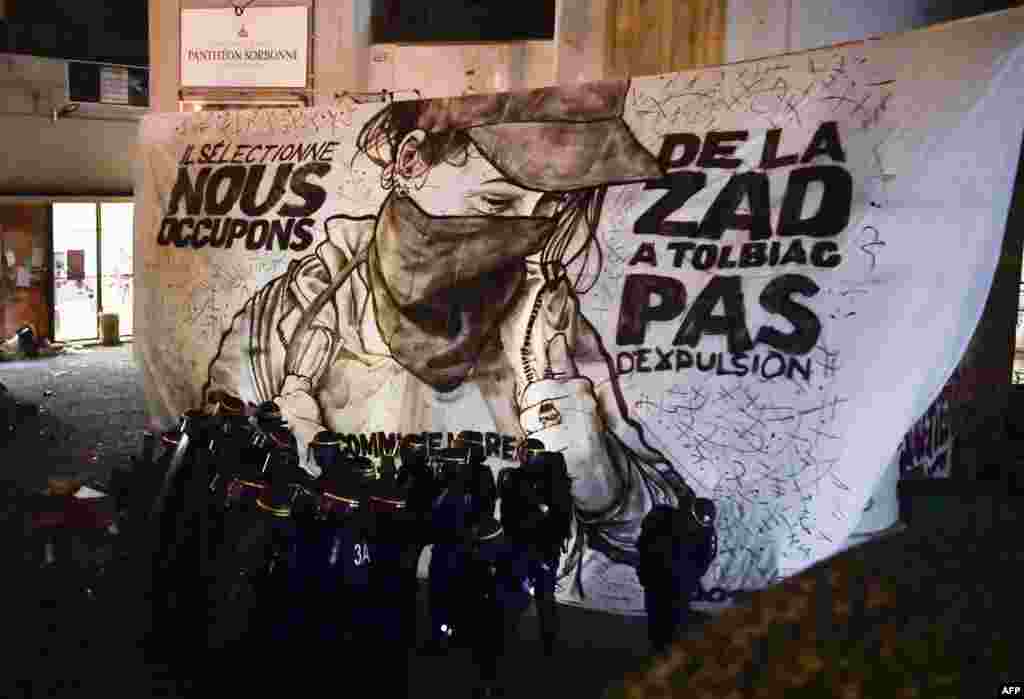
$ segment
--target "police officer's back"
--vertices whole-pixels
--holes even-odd
[[[438,455],[437,478],[440,495],[436,498],[432,512],[433,524],[433,544],[430,562],[429,583],[432,630],[430,649],[436,652],[444,650],[456,624],[456,618],[466,611],[463,593],[472,594],[465,586],[473,574],[471,554],[482,528],[492,522],[497,496],[493,474],[484,459],[482,441],[473,438],[480,434],[462,432],[451,448],[442,450]]]
[[[402,645],[409,649],[415,645],[418,589],[417,564],[423,550],[432,540],[432,505],[439,492],[434,474],[428,463],[426,442],[421,435],[408,435],[398,448],[399,467],[395,475],[394,498],[401,503],[401,509],[380,514],[376,532],[379,545],[375,548],[374,591],[382,601],[380,624],[393,626],[399,629]]]
[[[499,476],[499,492],[501,499],[501,520],[506,536],[505,556],[499,569],[501,590],[510,633],[516,627],[519,617],[529,604],[528,585],[534,591],[545,654],[552,655],[558,626],[557,607],[554,597],[558,568],[563,546],[571,531],[574,512],[570,480],[564,458],[560,453],[546,451],[539,441],[530,438],[520,450],[521,467],[503,469]]]
[[[547,560],[559,558],[562,546],[571,531],[573,512],[571,485],[564,458],[560,453],[542,451],[542,447],[523,458],[521,467],[503,469],[500,475],[501,521],[508,538],[517,543],[528,544],[535,554]]]
[[[493,517],[497,500],[497,489],[492,471],[485,463],[482,447],[462,440],[456,440],[455,446],[441,451],[437,478],[442,492],[435,508],[437,535],[439,539],[451,542],[469,540],[485,518]]]
[[[664,651],[673,638],[689,622],[689,605],[700,579],[706,572],[716,551],[717,541],[713,528],[714,506],[710,500],[693,498],[676,508],[666,505],[656,505],[644,519],[637,546],[640,555],[637,575],[644,590],[650,640],[656,652]]]

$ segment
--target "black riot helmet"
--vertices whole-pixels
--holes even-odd
[[[319,431],[310,443],[308,452],[318,466],[325,471],[333,469],[337,467],[342,458],[342,436],[332,431]]]
[[[202,409],[191,409],[184,412],[179,419],[178,432],[182,434],[191,433],[195,433],[201,424],[206,422],[207,415]]]
[[[376,466],[370,458],[360,455],[347,455],[343,458],[342,467],[349,476],[361,480],[376,480],[379,476],[379,472]]]
[[[262,478],[267,482],[267,486],[257,499],[257,505],[277,516],[288,516],[291,512],[291,502],[295,495],[294,485],[299,479],[300,470],[294,435],[284,427],[280,427],[266,434],[265,448],[266,454],[261,471]]]
[[[544,445],[540,440],[533,438],[528,438],[519,443],[517,450],[518,459],[523,466],[534,460],[546,451]]]
[[[400,445],[401,469],[397,473],[396,484],[406,504],[406,511],[414,513],[429,512],[434,499],[437,494],[437,483],[434,471],[430,465],[428,457],[428,443],[421,434],[405,436]]]
[[[442,481],[448,482],[452,480],[461,473],[464,473],[465,469],[471,462],[471,453],[469,447],[453,446],[438,451],[436,455],[438,475]]]
[[[483,436],[480,432],[476,431],[466,430],[459,432],[451,447],[467,449],[467,457],[470,463],[482,463],[485,459],[484,441]]]
[[[247,441],[250,435],[250,426],[247,406],[241,399],[225,393],[218,393],[213,397],[213,401],[209,402],[211,413],[218,422],[218,438],[230,442],[231,448],[241,448],[243,440]]]
[[[422,434],[411,434],[405,436],[402,440],[399,447],[399,455],[404,469],[413,465],[420,466],[426,464],[429,450],[427,441]]]
[[[470,457],[471,453],[469,447],[463,446],[453,446],[443,449],[439,449],[435,454],[439,466],[443,467],[444,465],[455,466],[463,466],[470,463]]]
[[[280,407],[273,401],[265,401],[258,406],[256,410],[256,418],[263,420],[268,420],[272,421],[281,419]]]
[[[210,396],[208,401],[214,414],[224,416],[244,416],[246,412],[246,403],[237,397],[225,392],[216,392]]]
[[[538,486],[542,486],[546,490],[564,488],[570,480],[565,459],[563,453],[543,450],[534,450],[528,452],[521,464],[520,468],[525,476]]]
[[[713,501],[707,498],[694,498],[691,508],[691,514],[698,524],[703,527],[708,527],[712,526],[716,517],[716,508]]]

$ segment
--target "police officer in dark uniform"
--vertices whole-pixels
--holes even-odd
[[[718,547],[717,531],[714,525],[716,518],[716,508],[712,500],[705,498],[695,498],[692,510],[693,519],[700,527],[694,531],[695,542],[693,552],[693,557],[697,565],[697,580],[695,586],[695,595],[701,592],[701,580],[706,574],[717,555]]]
[[[504,652],[507,626],[498,586],[497,567],[503,555],[505,542],[501,525],[492,515],[485,513],[476,528],[466,575],[466,616],[472,647],[474,664],[478,667],[479,679],[473,695],[477,698],[502,696],[498,673],[499,661]]]
[[[474,690],[474,697],[493,697],[502,695],[498,679],[498,662],[504,648],[505,629],[497,586],[497,566],[503,555],[504,539],[501,523],[494,517],[498,494],[492,471],[485,462],[483,436],[479,432],[465,431],[459,434],[453,446],[466,451],[466,478],[473,491],[474,511],[467,523],[469,527],[468,549],[456,588],[462,590],[460,607],[456,608],[456,627],[464,632],[472,650],[472,657],[479,674],[477,685]]]
[[[717,538],[714,531],[715,508],[712,502],[704,498],[692,498],[679,508],[663,505],[655,506],[644,519],[638,543],[640,558],[637,573],[644,590],[649,636],[653,650],[659,654],[665,653],[678,633],[686,627],[689,621],[691,599],[717,551]]]
[[[191,409],[182,415],[178,428],[163,434],[164,453],[154,465],[154,470],[162,473],[162,482],[148,517],[151,527],[153,563],[151,570],[151,589],[153,641],[166,629],[168,638],[180,632],[197,639],[211,628],[217,601],[214,591],[219,576],[218,563],[226,532],[224,512],[224,487],[228,477],[240,471],[244,443],[252,434],[246,407],[241,401],[224,396],[205,410]],[[280,414],[256,410],[252,420],[269,433],[283,426]],[[195,623],[200,630],[180,631],[182,623]],[[193,643],[194,648],[206,648],[206,643]],[[273,449],[260,450],[261,458]]]
[[[429,567],[429,597],[431,624],[431,638],[426,649],[431,652],[445,652],[455,637],[459,616],[465,617],[466,606],[463,594],[473,547],[481,524],[493,518],[497,497],[497,491],[493,474],[484,461],[482,436],[475,432],[461,432],[452,447],[439,451],[436,469],[440,494],[435,500],[432,512],[434,540]]]
[[[404,438],[399,448],[399,467],[396,474],[396,485],[405,503],[405,512],[408,519],[414,519],[421,524],[429,525],[431,521],[430,516],[434,501],[440,494],[440,486],[430,465],[426,439],[421,435],[409,435]],[[422,534],[421,539],[424,546],[430,541],[430,534]]]
[[[321,581],[318,610],[324,621],[320,626],[325,637],[334,640],[351,640],[365,645],[376,621],[372,584],[373,552],[371,543],[375,537],[375,517],[368,505],[368,499],[378,475],[377,470],[369,459],[344,448],[336,468],[322,473],[319,480],[324,494],[321,507],[323,521],[315,538],[313,574]]]
[[[248,406],[226,395],[208,404],[211,438],[207,445],[215,467],[208,491],[216,510],[211,520],[212,577],[209,582],[210,610],[207,628],[212,649],[225,649],[250,636],[251,631],[286,633],[295,616],[298,607],[289,607],[272,620],[262,616],[259,621],[277,621],[268,625],[253,622],[253,610],[261,608],[260,594],[265,594],[273,600],[281,595],[274,585],[287,583],[279,568],[288,563],[288,549],[294,533],[290,520],[291,496],[289,485],[301,471],[295,457],[294,441],[276,405],[272,401],[259,406]],[[265,484],[261,491],[256,491],[257,483]],[[257,499],[250,497],[256,492],[260,493]]]
[[[391,649],[387,673],[382,673],[374,683],[381,696],[403,697],[409,695],[408,672],[409,653],[415,647],[418,585],[417,564],[422,548],[430,542],[431,509],[434,492],[434,478],[426,463],[426,444],[420,436],[411,436],[396,448],[402,461],[400,470],[395,469],[389,477],[385,469],[387,458],[383,459],[379,476],[371,482],[362,501],[369,522],[368,537],[370,545],[370,585],[365,607],[369,612],[366,627],[367,632],[360,641],[377,652],[383,648]],[[373,657],[367,657],[367,663],[375,662]]]
[[[292,515],[296,483],[308,479],[308,474],[300,468],[293,435],[286,430],[282,429],[271,433],[272,451],[263,471],[265,486],[255,501],[261,522],[268,536],[266,540],[266,566],[263,572],[260,599],[264,609],[276,609],[275,613],[266,615],[272,638],[282,642],[296,640],[303,630],[303,623],[307,616],[305,579],[299,566],[303,561],[296,558],[300,536],[304,523]]]
[[[544,653],[550,657],[553,653],[558,631],[557,604],[555,600],[555,587],[559,561],[564,543],[570,534],[573,514],[571,484],[564,458],[560,453],[545,451],[542,443],[535,439],[527,439],[519,449],[521,467],[503,469],[499,476],[499,493],[501,500],[501,520],[506,539],[505,554],[499,573],[509,633],[513,632],[529,603],[531,588],[536,602]]]
[[[398,450],[399,462],[395,478],[395,483],[399,499],[403,502],[403,508],[394,518],[396,528],[395,536],[401,543],[399,579],[385,584],[394,587],[409,638],[407,642],[411,645],[415,644],[416,631],[415,622],[418,616],[418,563],[424,548],[432,542],[433,523],[432,510],[435,499],[440,495],[440,486],[429,463],[427,440],[421,435],[408,435],[401,442]]]

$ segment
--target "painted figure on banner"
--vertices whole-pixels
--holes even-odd
[[[579,300],[600,276],[602,258],[596,232],[607,187],[664,176],[655,158],[638,142],[622,119],[627,82],[607,82],[527,92],[391,103],[361,127],[356,153],[378,165],[386,198],[375,216],[355,217],[340,212],[325,221],[326,240],[259,291],[237,312],[210,365],[204,396],[221,390],[255,403],[275,399],[303,445],[319,431],[410,433],[470,429],[537,438],[550,450],[563,452],[572,477],[576,511],[573,537],[560,565],[562,599],[584,599],[589,572],[637,564],[636,542],[644,515],[656,504],[677,505],[692,493],[662,453],[649,445],[639,424],[630,418],[611,359],[593,325],[582,314]]]

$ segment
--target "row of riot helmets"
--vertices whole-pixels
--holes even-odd
[[[254,408],[224,396],[207,411],[187,411],[176,430],[163,434],[164,487],[154,511],[161,532],[154,558],[154,622],[170,636],[190,622],[208,628],[207,647],[221,648],[272,639],[278,648],[299,642],[345,643],[353,662],[373,662],[359,653],[382,647],[416,647],[417,563],[425,547],[432,546],[428,582],[430,627],[425,652],[442,653],[455,644],[469,646],[480,671],[478,695],[491,697],[499,692],[499,663],[532,597],[536,600],[545,653],[554,653],[558,631],[555,584],[558,562],[574,525],[571,483],[563,456],[528,438],[519,447],[520,467],[503,469],[496,480],[485,459],[482,434],[462,431],[449,448],[431,452],[420,435],[407,436],[379,466],[343,447],[339,434],[319,432],[307,451],[322,473],[314,478],[299,463],[293,435],[272,401]],[[183,570],[191,571],[188,532],[203,532],[190,546],[204,551],[205,568],[194,585],[183,581]],[[395,662],[386,677],[389,696],[406,696],[408,664]],[[203,526],[191,526],[198,511]]]
[[[428,587],[430,628],[425,651],[441,654],[454,645],[469,645],[480,673],[479,696],[494,696],[500,691],[499,664],[531,597],[536,601],[545,653],[553,654],[559,630],[555,586],[559,560],[574,525],[571,484],[563,456],[531,438],[519,444],[519,468],[503,469],[497,479],[485,461],[482,434],[463,431],[449,448],[431,451],[421,435],[409,435],[377,465],[347,448],[337,433],[317,433],[307,452],[322,474],[315,478],[299,465],[294,438],[275,403],[267,402],[255,408],[225,396],[208,409],[185,412],[178,429],[164,435],[166,482],[156,510],[164,531],[155,559],[156,578],[173,579],[174,547],[181,548],[182,534],[174,517],[203,495],[208,567],[196,606],[212,610],[207,619],[209,646],[220,647],[265,638],[287,644],[349,642],[358,663],[358,650],[396,646],[410,650],[417,644],[417,564],[424,549],[431,544]],[[652,643],[659,649],[685,623],[689,594],[714,556],[714,508],[708,500],[696,499],[683,510],[656,508],[646,518],[640,541],[640,579],[645,588]],[[408,663],[398,663],[387,675],[390,696],[405,696],[408,690]],[[165,607],[164,614],[180,624],[189,615]],[[181,605],[180,583],[174,582],[175,597]],[[158,605],[170,596],[154,595]]]

